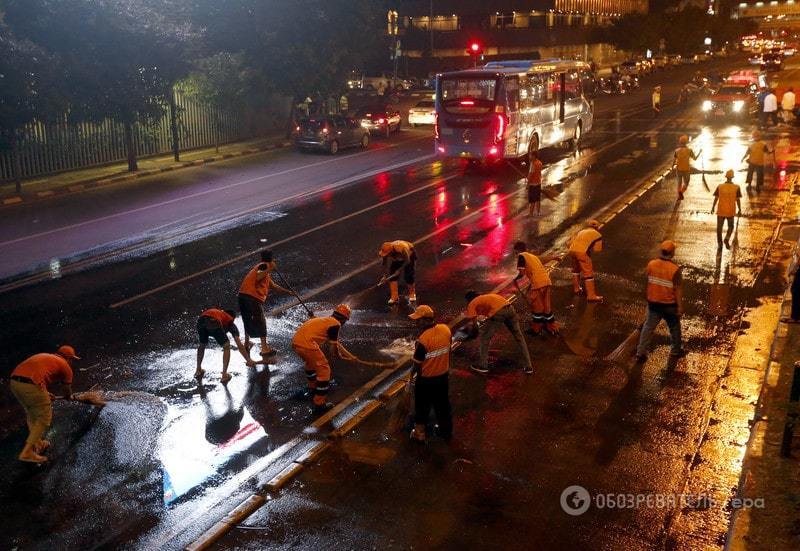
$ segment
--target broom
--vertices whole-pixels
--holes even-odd
[[[554,186],[544,186],[540,184],[541,192],[545,197],[549,199],[554,201],[558,200],[559,192],[549,189]],[[528,176],[515,167],[510,161],[506,160],[507,164],[520,175],[525,178]]]
[[[406,428],[410,415],[412,403],[412,372],[410,371],[408,375],[404,380],[405,383],[403,388],[400,392],[399,400],[393,410],[387,423],[386,430],[386,434],[393,434]]]
[[[638,343],[641,334],[642,324],[640,324],[620,345],[605,357],[605,361],[621,361],[631,357],[633,355],[635,347]]]
[[[700,151],[701,163],[702,177],[701,177],[703,185],[705,186],[706,190],[710,192],[710,188],[706,180],[706,174],[704,164],[704,158],[702,150]]]

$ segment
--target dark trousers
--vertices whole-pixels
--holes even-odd
[[[800,320],[800,277],[798,277],[798,273],[800,270],[794,274],[791,286],[792,303],[791,306],[791,318],[795,320]]]
[[[449,392],[448,375],[444,374],[436,377],[427,377],[417,376],[415,386],[415,424],[427,424],[431,408],[434,410],[439,429],[439,435],[446,440],[452,436],[452,426],[451,407],[449,399]]]
[[[771,125],[776,125],[779,123],[778,118],[778,111],[767,112],[761,111],[761,126],[767,126],[767,121],[770,121]]]
[[[727,220],[727,230],[726,235],[724,240],[728,242],[733,232],[734,228],[734,217],[729,217],[717,216],[717,239],[718,245],[721,245],[723,241],[722,234],[723,227]]]
[[[757,165],[752,163],[748,163],[748,167],[746,179],[746,183],[749,187],[752,181],[754,171],[757,177],[756,186],[759,190],[763,186],[764,182],[764,165]]]
[[[682,340],[680,322],[680,316],[678,313],[676,304],[665,304],[649,303],[646,320],[643,325],[637,350],[637,355],[646,355],[649,344],[653,334],[656,328],[662,319],[667,323],[671,338],[671,352],[676,353],[682,349]]]

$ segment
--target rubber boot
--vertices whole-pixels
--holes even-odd
[[[387,304],[392,305],[398,303],[399,299],[399,286],[397,281],[389,281],[390,294],[390,298]]]
[[[420,443],[424,443],[426,440],[426,429],[425,424],[416,423],[415,426],[410,435],[411,440]]]
[[[417,298],[415,288],[415,284],[408,284],[408,294],[409,292],[408,298],[410,302],[416,302]]]
[[[584,291],[581,287],[580,274],[573,274],[573,290],[575,294],[580,294]]]
[[[587,300],[590,302],[602,302],[603,300],[602,296],[597,295],[595,283],[594,279],[586,279],[585,283],[587,295]]]

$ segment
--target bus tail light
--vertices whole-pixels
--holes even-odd
[[[496,155],[498,154],[498,150],[497,146],[492,146],[489,150],[489,155]]]
[[[496,119],[496,123],[494,139],[494,144],[502,141],[507,125],[508,120],[505,114],[501,113],[498,113],[495,115]]]
[[[437,111],[435,114],[434,112],[434,129],[435,139],[438,140],[440,139],[439,120],[439,115]]]

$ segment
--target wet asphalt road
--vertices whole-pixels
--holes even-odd
[[[485,173],[453,162],[423,161],[380,173],[354,185],[333,188],[309,199],[276,204],[246,224],[201,237],[194,234],[137,250],[130,255],[53,281],[0,295],[5,370],[32,352],[70,341],[86,359],[79,367],[77,388],[99,385],[120,392],[98,421],[118,408],[132,408],[119,421],[87,425],[88,412],[73,404],[57,404],[53,458],[59,466],[30,473],[12,459],[23,433],[9,433],[1,450],[7,470],[2,488],[15,543],[44,546],[41,532],[27,527],[30,513],[72,548],[131,541],[135,547],[160,542],[196,511],[212,508],[169,546],[178,545],[214,519],[215,489],[237,480],[235,474],[303,431],[310,421],[307,404],[294,397],[303,382],[301,367],[287,345],[293,330],[305,317],[297,306],[270,319],[270,343],[281,351],[272,366],[249,372],[235,354],[227,392],[218,382],[219,350],[206,351],[206,384],[200,389],[190,380],[194,362],[194,317],[207,306],[233,306],[237,286],[262,241],[275,248],[281,272],[321,312],[346,299],[356,311],[342,338],[358,354],[374,359],[391,360],[391,352],[408,351],[413,331],[403,313],[385,307],[385,290],[367,290],[378,278],[375,252],[381,241],[399,238],[417,241],[422,274],[417,294],[448,319],[459,315],[464,288],[491,289],[513,271],[509,255],[512,241],[524,237],[539,251],[560,243],[573,227],[664,168],[680,132],[699,133],[698,117],[671,107],[655,122],[646,108],[608,111],[599,100],[595,129],[577,153],[556,149],[546,152],[546,183],[559,196],[543,205],[543,217],[533,221],[517,216],[524,206],[524,187],[513,165]],[[442,468],[469,452],[482,470],[471,475],[493,480],[483,467],[496,460],[526,484],[504,481],[487,495],[464,495],[461,503],[481,502],[509,512],[527,506],[541,520],[541,541],[552,544],[562,529],[570,529],[552,508],[565,480],[613,489],[639,487],[629,481],[648,480],[652,489],[675,488],[681,480],[684,452],[695,444],[696,432],[675,430],[677,437],[661,442],[658,431],[693,418],[695,404],[678,390],[665,395],[658,376],[665,359],[656,353],[640,373],[594,367],[593,359],[607,354],[639,321],[639,274],[657,239],[668,235],[688,243],[682,260],[695,266],[700,284],[692,295],[690,347],[725,357],[735,321],[717,320],[712,339],[701,311],[705,294],[720,273],[735,274],[737,293],[728,290],[723,319],[755,299],[745,290],[753,287],[782,195],[777,190],[748,198],[746,210],[758,223],[740,224],[740,245],[717,263],[709,252],[710,199],[696,180],[690,198],[674,211],[670,185],[659,185],[608,225],[610,251],[598,262],[604,275],[598,285],[614,302],[600,307],[571,306],[565,269],[558,270],[556,303],[567,329],[564,343],[532,342],[540,374],[526,384],[510,366],[514,355],[506,352],[500,375],[483,380],[464,370],[470,351],[460,352],[454,380],[466,382],[456,393],[458,440],[452,450],[436,449],[429,462]],[[401,535],[419,519],[408,515],[391,532],[369,525],[367,534],[346,526],[359,507],[387,507],[386,519],[394,519],[419,496],[398,486],[410,461],[422,491],[437,477],[392,434],[397,461],[379,468],[354,466],[347,453],[334,455],[292,488],[270,525],[228,541],[257,546],[267,529],[274,545],[339,541],[355,548],[364,536],[378,544],[391,540],[413,546],[435,545],[424,530],[409,540]],[[743,135],[726,126],[701,133],[708,170],[721,172],[741,156]],[[374,377],[376,369],[336,364],[333,400],[340,400]],[[426,153],[422,131],[410,131],[386,154],[397,155],[397,164]],[[505,525],[486,523],[479,506],[474,524],[482,531],[458,536],[494,547],[493,538],[510,537]],[[303,523],[287,535],[294,518],[308,518],[311,511],[339,510],[342,518],[320,517],[326,531]],[[574,541],[583,544],[611,519],[592,517]],[[443,476],[439,497],[454,493],[453,485],[471,487],[457,478]],[[371,447],[385,431],[367,424],[360,435]],[[640,465],[658,460],[664,477],[654,480]],[[103,457],[99,467],[84,467],[80,457],[93,451]],[[646,519],[637,518],[633,537],[647,542]],[[453,529],[437,531],[443,545],[458,545]],[[508,453],[534,440],[543,443],[529,455]],[[701,369],[685,384],[700,389],[709,369]],[[334,182],[370,170],[347,165]],[[278,310],[291,303],[285,297],[271,297],[270,306]],[[83,511],[78,526],[66,517],[75,506]],[[643,442],[660,442],[655,451],[630,449]],[[430,498],[433,510],[452,510],[451,504]],[[130,448],[152,449],[152,454],[131,459]],[[454,513],[443,526],[460,526],[465,519]],[[76,481],[83,481],[97,491],[83,495]],[[382,492],[393,504],[369,501]],[[349,472],[350,484],[332,484]],[[13,507],[24,494],[26,509]],[[668,415],[672,409],[683,411],[677,420]],[[328,173],[313,185],[332,181]],[[573,430],[564,435],[565,418]],[[47,515],[55,507],[65,515]]]

